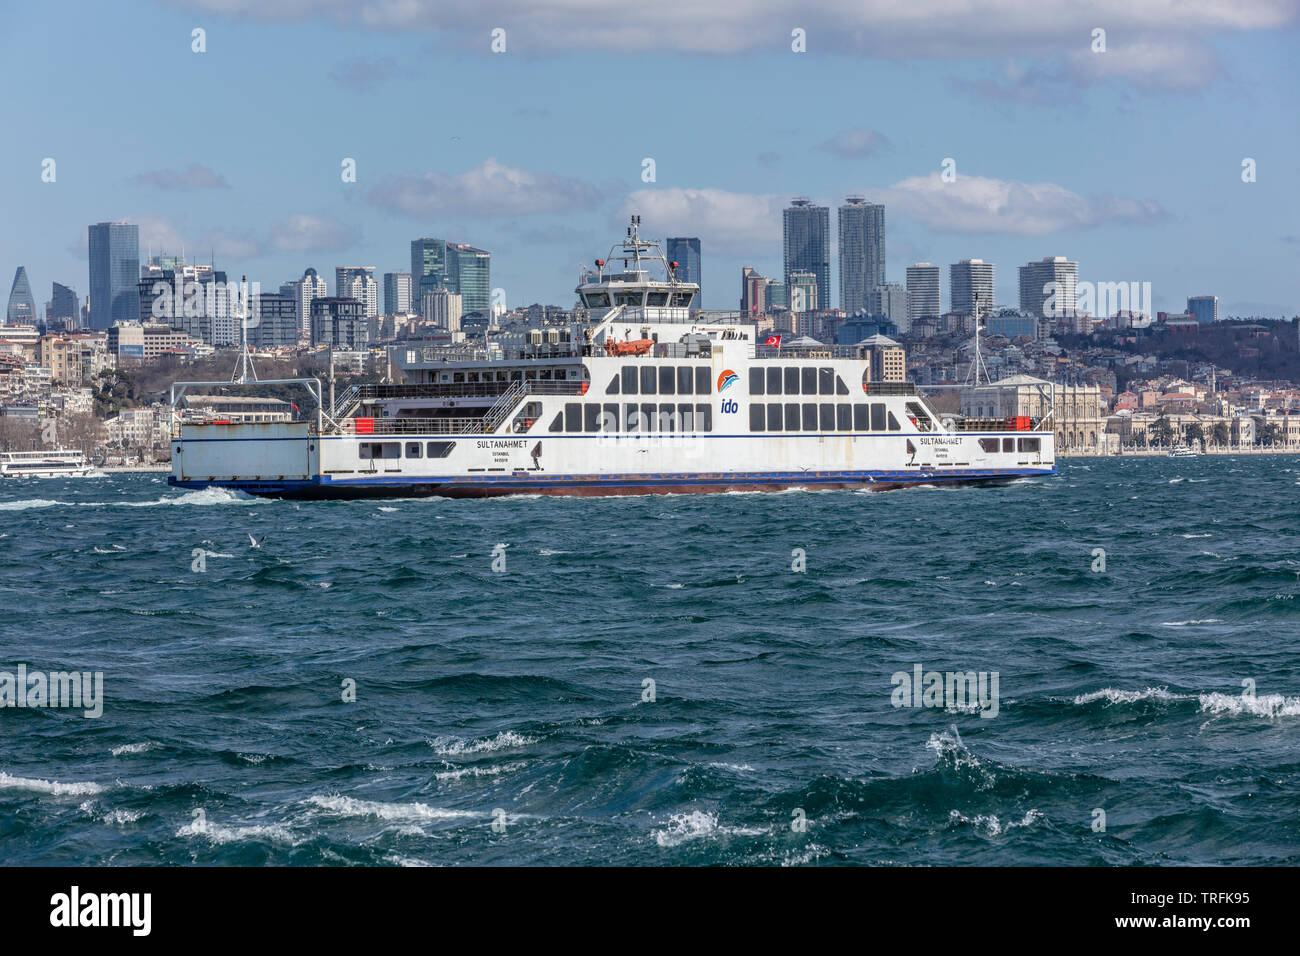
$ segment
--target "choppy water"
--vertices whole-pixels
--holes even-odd
[[[620,498],[294,503],[251,499],[223,492],[174,492],[153,475],[0,484],[0,669],[103,671],[103,718],[45,709],[0,709],[0,863],[534,864],[1111,864],[1300,862],[1299,460],[1264,458],[1063,462],[1062,475],[1001,488]],[[972,708],[894,708],[891,674],[927,670],[999,672],[998,716],[984,719]],[[492,571],[496,544],[507,543],[505,572]],[[806,549],[807,571],[792,572],[792,549]],[[1094,548],[1106,549],[1106,572],[1094,572]],[[356,680],[356,703],[340,699],[347,679]]]

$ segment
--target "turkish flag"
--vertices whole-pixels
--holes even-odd
[[[765,341],[765,346],[773,348],[779,348],[781,340],[781,335],[778,334],[767,337]]]

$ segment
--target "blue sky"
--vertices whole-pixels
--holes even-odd
[[[0,59],[6,108],[0,267],[6,287],[18,265],[26,265],[39,306],[56,280],[87,294],[86,225],[119,217],[142,224],[142,250],[179,252],[273,288],[313,265],[332,283],[335,265],[373,265],[380,272],[409,269],[409,241],[425,235],[470,242],[493,252],[493,279],[511,306],[536,301],[570,305],[579,265],[605,254],[632,210],[642,214],[645,234],[701,236],[706,307],[737,308],[741,265],[780,276],[780,209],[796,194],[834,206],[852,191],[886,204],[888,280],[901,282],[908,263],[978,257],[996,262],[998,302],[1016,303],[1016,266],[1052,254],[1076,259],[1081,281],[1151,281],[1156,308],[1179,311],[1190,294],[1218,294],[1223,314],[1300,314],[1300,65],[1300,0],[1075,3],[1047,0],[779,3],[765,0],[632,6],[585,0],[544,3],[490,0],[471,5],[329,0],[144,0],[118,3],[1,3]],[[357,160],[357,183],[339,179],[344,157]],[[193,28],[206,30],[206,53],[191,52]],[[956,160],[956,182],[937,178],[947,157]],[[1257,181],[1242,183],[1244,157],[1257,163]],[[56,182],[40,181],[46,157],[56,160]],[[807,52],[791,51],[794,28],[805,30]],[[506,52],[489,49],[497,26],[505,30]],[[1095,28],[1106,30],[1106,52],[1093,52]],[[641,181],[646,157],[655,159],[655,182]]]

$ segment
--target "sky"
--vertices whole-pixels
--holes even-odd
[[[997,303],[1016,305],[1018,265],[1057,254],[1078,261],[1081,282],[1150,282],[1155,309],[1182,312],[1187,295],[1218,294],[1221,315],[1300,315],[1300,0],[913,0],[666,2],[636,5],[592,0],[137,0],[23,3],[0,0],[0,63],[7,135],[0,151],[0,282],[25,265],[40,310],[57,280],[87,295],[86,225],[120,218],[141,225],[141,253],[179,253],[274,289],[313,266],[332,286],[335,265],[409,271],[409,241],[422,235],[469,243],[493,252],[492,279],[510,308],[538,301],[570,307],[580,268],[606,255],[636,212],[646,237],[700,236],[705,308],[737,309],[742,265],[781,278],[781,209],[799,195],[833,208],[853,193],[886,205],[888,282],[918,260],[940,264],[946,307],[949,263],[971,257],[995,262]],[[342,181],[344,160],[355,160],[355,182]]]

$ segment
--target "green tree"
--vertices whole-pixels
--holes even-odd
[[[1195,422],[1188,426],[1185,433],[1186,441],[1192,445],[1198,445],[1204,442],[1205,438],[1204,429],[1200,423]]]
[[[1215,445],[1226,446],[1230,443],[1231,438],[1230,429],[1226,422],[1220,421],[1212,425],[1211,434],[1212,441]]]
[[[1173,436],[1173,428],[1168,419],[1162,416],[1156,420],[1152,426],[1151,430],[1154,434],[1153,439],[1154,444],[1165,446],[1172,444]]]

